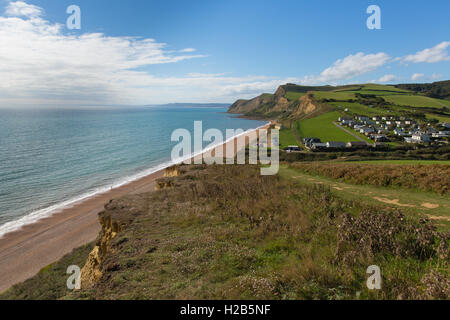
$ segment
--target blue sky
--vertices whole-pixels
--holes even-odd
[[[239,97],[247,98],[266,91],[273,92],[278,85],[289,81],[301,84],[334,84],[375,82],[384,83],[429,82],[449,79],[450,63],[448,52],[450,45],[450,2],[446,0],[422,1],[369,1],[357,0],[337,1],[270,1],[200,0],[188,1],[108,0],[9,1],[0,0],[0,43],[9,47],[6,51],[0,49],[0,76],[8,79],[14,74],[8,85],[0,86],[0,105],[61,103],[84,104],[143,104],[173,102],[232,102]],[[81,8],[81,30],[68,30],[65,25],[67,17],[66,8],[73,3]],[[380,6],[382,30],[369,30],[366,25],[368,5]]]

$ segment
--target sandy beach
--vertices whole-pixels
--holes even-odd
[[[0,292],[3,292],[15,284],[24,281],[38,273],[41,269],[58,260],[74,249],[95,240],[101,227],[98,221],[98,213],[102,211],[105,204],[112,199],[129,194],[153,191],[155,186],[155,180],[164,176],[164,170],[162,170],[123,186],[85,200],[54,214],[35,223],[25,226],[21,229],[7,234],[0,240]],[[237,145],[236,138],[216,148],[222,148],[225,156],[225,149],[233,144]],[[269,128],[267,124],[263,129]]]

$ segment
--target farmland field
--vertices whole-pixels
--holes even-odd
[[[290,145],[299,145],[299,143],[296,138],[291,129],[283,129],[279,131],[280,148],[284,148]]]
[[[301,96],[305,95],[305,93],[299,92],[287,92],[285,96],[289,101],[294,101],[300,98]]]
[[[386,101],[400,105],[406,105],[416,107],[433,107],[435,108],[450,107],[450,101],[438,99],[435,99],[423,96],[417,95],[391,95],[383,97]]]
[[[394,112],[392,112],[388,113],[387,110],[379,108],[374,107],[372,108],[365,105],[354,102],[330,102],[329,104],[336,107],[343,107],[341,111],[343,111],[344,108],[348,108],[350,112],[360,115],[370,116],[389,115],[398,115]]]
[[[299,121],[299,129],[298,129],[300,137],[315,137],[320,138],[323,142],[332,141],[337,141],[346,142],[355,141],[356,138],[337,127],[332,123],[340,117],[340,113],[336,112],[330,112],[311,119],[303,120]]]
[[[410,93],[410,91],[405,90],[394,87],[395,86],[376,84],[366,84],[362,87],[366,90],[388,91],[393,91],[401,93]]]
[[[355,96],[353,92],[336,92],[316,91],[312,91],[313,94],[316,99],[327,99],[344,100],[355,99]]]
[[[450,161],[442,160],[390,160],[374,160],[370,161],[351,161],[345,162],[343,163],[350,164],[385,164],[404,165],[434,165],[438,164],[445,165],[450,165]]]

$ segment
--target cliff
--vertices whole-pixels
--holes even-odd
[[[240,99],[230,106],[228,113],[241,114],[248,117],[255,117],[277,119],[283,121],[295,120],[303,118],[311,114],[315,114],[330,109],[325,103],[321,103],[315,100],[313,95],[308,92],[313,90],[320,91],[328,91],[335,88],[330,86],[318,87],[314,87],[298,86],[294,84],[287,84],[278,87],[274,94],[264,94],[249,100]],[[290,93],[296,93],[292,96],[299,98],[289,100],[288,97]]]

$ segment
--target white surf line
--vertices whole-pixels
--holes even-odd
[[[168,161],[131,176],[123,178],[116,183],[112,185],[105,186],[92,191],[62,202],[55,205],[32,212],[16,220],[8,222],[0,226],[0,239],[4,237],[7,234],[21,229],[25,226],[35,223],[41,220],[52,216],[68,208],[70,208],[91,198],[121,187],[146,177],[159,171],[181,163],[189,159],[191,159],[210,151],[235,139],[243,135],[246,135],[258,130],[270,124],[271,122],[254,129],[249,129],[240,134],[234,136],[221,143],[206,148],[198,152],[174,161]]]

